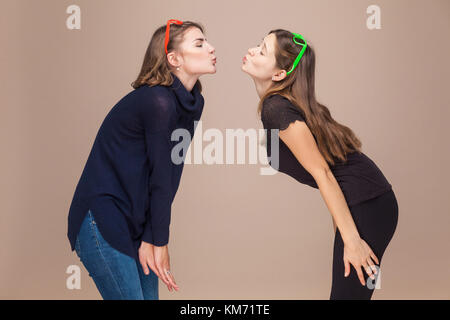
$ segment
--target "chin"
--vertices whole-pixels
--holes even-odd
[[[212,74],[216,73],[216,68],[215,66],[211,66],[207,68],[206,69],[204,72],[206,74]]]
[[[241,70],[245,73],[249,75],[250,75],[248,71],[243,67],[245,66],[244,63],[241,67]]]
[[[213,69],[204,70],[202,71],[197,73],[197,74],[204,75],[208,74],[212,74],[216,73],[216,69],[215,68]]]

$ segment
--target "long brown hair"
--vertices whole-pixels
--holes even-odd
[[[278,94],[284,96],[303,112],[307,124],[316,140],[319,150],[328,163],[334,165],[337,159],[346,162],[347,160],[346,154],[354,151],[361,152],[362,143],[350,128],[335,121],[332,117],[328,108],[317,101],[315,95],[315,54],[313,48],[305,36],[307,47],[303,55],[294,71],[284,79],[273,83],[271,87],[265,93],[259,102],[257,110],[260,114],[263,102],[269,95]],[[276,37],[275,46],[275,50],[276,64],[279,69],[290,70],[295,59],[303,47],[293,42],[293,34],[286,30],[280,29],[270,30],[269,34],[274,33]]]
[[[151,86],[158,85],[170,86],[173,82],[173,78],[170,72],[169,63],[165,51],[164,45],[165,39],[166,25],[163,25],[154,32],[146,51],[140,72],[136,80],[131,83],[131,86],[136,89],[143,85],[147,85]],[[190,28],[195,27],[199,29],[204,33],[204,27],[199,23],[184,20],[182,25],[174,24],[170,25],[169,39],[167,47],[168,52],[178,49],[183,39],[185,32]],[[201,80],[197,80],[200,92],[202,91]]]

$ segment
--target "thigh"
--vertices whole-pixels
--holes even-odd
[[[156,274],[149,267],[149,273],[147,276],[144,272],[142,268],[141,264],[135,261],[138,271],[144,300],[158,300],[159,298],[158,278]]]
[[[338,229],[336,229],[336,233],[334,241],[332,274],[332,283],[330,296],[330,300],[370,300],[373,294],[372,286],[365,285],[363,286],[360,281],[357,273],[354,267],[350,263],[350,274],[346,277],[344,276],[345,268],[343,259],[344,253],[344,244],[340,233]],[[365,279],[369,276],[363,271],[362,271]],[[381,263],[380,257],[379,262]]]
[[[396,230],[398,219],[398,204],[393,190],[392,190],[374,199],[362,203],[354,208],[354,215],[357,215],[360,223],[357,225],[361,238],[366,241],[378,258],[381,259]]]
[[[89,276],[93,279],[103,299],[108,300],[119,300],[123,299],[132,300],[142,300],[143,298],[139,275],[135,260],[127,255],[113,248],[105,241],[100,232],[90,210],[89,210],[80,229],[76,242],[76,251],[81,261],[89,272]]]
[[[357,205],[350,208],[356,226],[361,237],[370,247],[378,258],[380,268],[383,255],[396,229],[398,218],[398,205],[393,191],[384,194],[379,197],[370,200]],[[361,270],[366,280],[366,285],[362,285],[352,264],[350,274],[344,278],[344,273],[345,267],[343,259],[344,249],[344,244],[339,230],[337,229],[334,241],[333,260],[332,286],[330,299],[351,299],[370,300],[376,287],[376,280],[371,280],[362,267]]]

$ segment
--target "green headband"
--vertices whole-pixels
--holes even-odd
[[[294,35],[293,40],[296,44],[298,44],[302,46],[302,48],[300,52],[295,60],[293,65],[290,71],[286,72],[288,76],[295,68],[298,64],[303,54],[306,49],[307,45],[306,41],[303,37],[303,36],[297,33],[291,33]],[[297,38],[303,40],[304,43],[297,42]]]

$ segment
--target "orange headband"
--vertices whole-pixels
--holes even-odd
[[[165,53],[168,54],[167,47],[169,40],[170,24],[173,23],[180,25],[184,23],[183,22],[179,20],[173,19],[171,19],[167,21],[166,31],[165,36]]]

